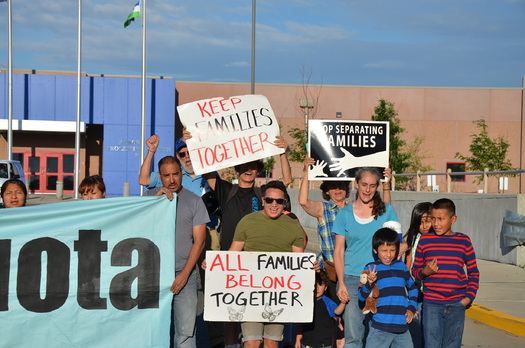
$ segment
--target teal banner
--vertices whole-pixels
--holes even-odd
[[[0,210],[0,315],[1,347],[169,347],[172,294],[168,291],[174,279],[174,267],[176,199],[171,201],[163,197],[150,197],[113,198],[50,204]]]

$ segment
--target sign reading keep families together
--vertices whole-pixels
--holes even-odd
[[[210,321],[223,321],[274,322],[278,323],[291,322],[311,322],[313,317],[315,270],[311,267],[316,259],[314,253],[246,252],[218,251],[206,251],[206,258],[207,263],[204,302],[204,319]]]
[[[174,278],[174,261],[176,199],[170,201],[164,197],[131,197],[69,202],[0,210],[0,309],[1,347],[168,347],[170,340],[171,301],[173,297],[169,290]]]
[[[202,174],[230,167],[244,163],[283,153],[284,149],[278,147],[274,144],[275,136],[280,135],[279,127],[272,109],[267,98],[261,95],[245,95],[226,98],[214,98],[192,102],[177,107],[181,121],[193,137],[186,141],[190,154],[195,174]]]
[[[376,167],[382,173],[389,163],[389,123],[374,121],[342,121],[310,120],[308,124],[309,136],[310,156],[317,161],[309,170],[309,180],[348,180],[354,178],[358,167]]]

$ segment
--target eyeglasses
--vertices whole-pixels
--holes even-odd
[[[286,200],[282,198],[275,198],[265,197],[264,200],[267,204],[271,204],[275,201],[278,205],[282,205],[284,204]]]
[[[189,152],[187,151],[182,151],[178,152],[179,157],[184,158],[187,156],[189,156]]]

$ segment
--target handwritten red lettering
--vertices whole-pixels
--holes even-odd
[[[216,267],[220,267],[221,270],[224,271],[224,266],[222,262],[222,257],[221,259],[220,255],[216,255],[209,269],[211,272]]]
[[[268,145],[275,146],[272,142],[269,141],[269,135],[265,132],[260,132],[262,133],[246,137],[241,137],[210,147],[202,147],[192,150],[192,156],[197,155],[200,164],[202,168],[212,166],[232,158],[239,158],[257,153],[265,150]]]
[[[237,104],[239,104],[243,101],[239,98],[233,98],[229,99],[215,99],[202,103],[197,103],[198,108],[202,117],[208,116],[209,117],[218,114],[222,112],[227,112],[237,108]]]

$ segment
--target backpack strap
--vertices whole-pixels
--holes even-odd
[[[237,185],[239,184],[233,184],[232,187],[227,196],[226,202],[225,202],[224,206],[228,206],[227,205],[235,195],[238,191],[239,186]]]

